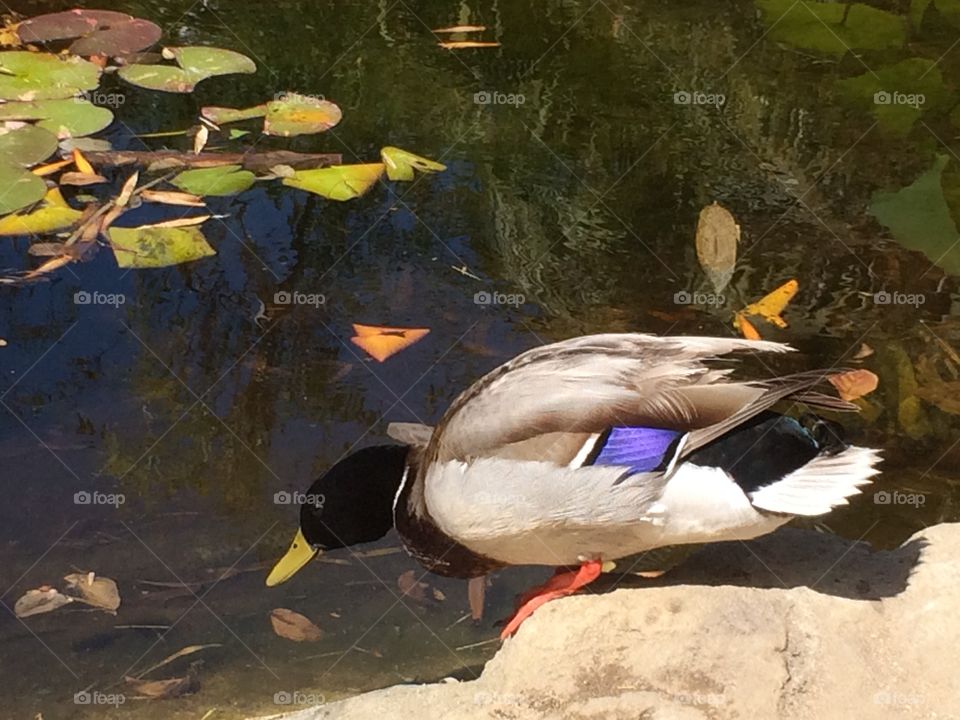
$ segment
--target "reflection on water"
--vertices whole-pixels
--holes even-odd
[[[201,690],[189,697],[147,704],[129,698],[115,713],[226,717],[277,711],[279,702],[334,698],[403,681],[474,676],[495,650],[493,621],[509,613],[515,592],[544,571],[506,571],[493,580],[481,624],[461,620],[467,612],[465,583],[427,576],[431,589],[422,602],[399,597],[395,578],[416,565],[402,553],[333,553],[276,590],[263,588],[264,567],[282,551],[296,524],[296,508],[274,501],[276,492],[298,490],[355,444],[382,442],[388,420],[435,422],[453,396],[487,369],[539,342],[595,331],[727,334],[733,311],[794,276],[802,284],[783,331],[763,326],[764,336],[791,341],[807,353],[798,366],[847,362],[864,342],[876,352],[866,361],[883,379],[866,412],[850,424],[859,441],[888,449],[882,496],[861,499],[817,526],[889,547],[930,522],[958,518],[957,390],[960,340],[955,293],[957,249],[921,246],[927,207],[941,235],[960,205],[950,98],[943,90],[960,72],[960,53],[947,54],[923,79],[930,101],[908,122],[860,101],[861,85],[843,85],[874,67],[888,85],[917,80],[885,70],[910,57],[896,43],[851,53],[819,52],[790,22],[769,37],[755,5],[518,2],[510,3],[224,3],[115,4],[165,25],[170,42],[223,45],[250,53],[261,66],[256,76],[206,81],[193,98],[151,94],[124,87],[123,121],[136,133],[189,126],[200,104],[249,106],[286,89],[325,95],[343,107],[345,121],[328,135],[292,142],[293,149],[342,152],[347,163],[374,158],[386,143],[447,162],[450,170],[412,185],[384,185],[360,200],[338,205],[272,186],[210,203],[228,218],[208,234],[218,256],[185,267],[120,273],[105,253],[48,283],[3,290],[0,324],[4,378],[1,578],[9,607],[25,591],[89,569],[118,581],[123,601],[117,617],[71,607],[21,623],[5,615],[0,656],[11,717],[100,715],[104,707],[75,705],[75,692],[130,693],[122,682],[189,644],[219,644],[169,664],[150,678],[182,676],[194,660]],[[677,297],[713,291],[698,268],[691,236],[699,209],[715,199],[732,209],[743,229],[739,265],[731,283],[711,306],[678,305]],[[365,360],[349,342],[352,322],[432,328],[428,338],[382,365]],[[438,49],[428,28],[464,22],[487,25],[500,49],[452,53]],[[285,606],[310,616],[326,634],[319,643],[295,644],[272,634],[268,611]],[[910,26],[926,57],[939,58],[957,37],[949,24],[931,14]],[[940,167],[936,178],[892,205],[895,223],[868,209]],[[79,291],[123,294],[123,305],[77,305]],[[23,266],[26,240],[0,247],[5,267]],[[277,303],[282,291],[324,296],[322,305]],[[111,131],[117,143],[138,143],[120,128]],[[394,536],[363,550],[398,547]],[[51,8],[28,2],[26,14]]]

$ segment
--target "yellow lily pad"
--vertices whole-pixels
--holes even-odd
[[[150,268],[163,267],[188,262],[215,255],[215,251],[207,242],[199,228],[195,226],[181,227],[166,227],[143,226],[132,228],[111,227],[107,233],[119,266],[125,268]]]
[[[384,171],[384,163],[343,165],[324,168],[295,171],[292,176],[283,178],[282,183],[288,186],[311,192],[333,200],[344,201],[359,197],[367,192],[380,178]]]
[[[0,236],[9,236],[50,233],[70,227],[77,223],[83,215],[81,211],[71,208],[64,200],[58,188],[54,187],[47,192],[38,208],[28,213],[9,215],[0,219]]]
[[[431,172],[441,172],[446,170],[446,166],[442,164],[414,154],[396,147],[388,146],[381,149],[381,155],[389,179],[393,181],[412,181],[414,177],[414,170],[426,173]]]

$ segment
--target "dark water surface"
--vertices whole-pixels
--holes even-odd
[[[107,3],[162,24],[168,44],[211,44],[246,52],[259,63],[256,75],[207,79],[191,97],[151,93],[106,80],[126,100],[108,136],[120,146],[142,147],[130,134],[180,129],[193,123],[200,105],[249,106],[288,90],[325,96],[341,105],[345,120],[330,133],[289,141],[261,139],[257,147],[341,152],[345,162],[376,161],[383,145],[396,145],[448,164],[447,172],[408,184],[384,183],[359,200],[337,204],[272,183],[210,204],[225,220],[206,224],[217,256],[181,267],[124,272],[106,251],[45,283],[0,290],[2,401],[0,412],[0,591],[8,608],[25,591],[89,569],[117,580],[123,601],[117,617],[70,607],[22,622],[0,611],[1,717],[55,719],[107,715],[203,718],[279,712],[284,691],[302,701],[336,698],[402,681],[475,676],[496,648],[494,623],[512,608],[514,593],[543,572],[510,570],[494,578],[482,623],[458,622],[467,611],[465,584],[429,576],[426,602],[398,598],[396,578],[417,566],[401,552],[363,556],[337,551],[275,590],[264,588],[265,567],[282,553],[296,525],[296,507],[274,502],[275,493],[300,489],[354,444],[382,442],[387,421],[435,421],[458,391],[503,360],[538,343],[601,330],[729,336],[733,312],[792,277],[801,283],[782,330],[760,323],[764,337],[791,342],[804,351],[787,369],[848,363],[864,342],[876,352],[864,361],[882,380],[849,432],[859,442],[887,449],[881,488],[900,495],[862,497],[815,527],[889,548],[929,523],[959,519],[960,327],[956,289],[960,250],[954,247],[960,195],[955,88],[960,77],[959,31],[934,7],[912,20],[898,2],[875,3],[907,26],[905,42],[843,53],[823,52],[792,12],[813,12],[802,2],[777,26],[752,3],[556,2],[209,2]],[[736,273],[718,298],[697,264],[693,239],[699,209],[716,199],[732,210],[744,233]],[[149,675],[181,676],[193,659],[201,690],[185,698],[139,702],[122,682],[184,646],[220,643]],[[383,364],[372,362],[349,342],[352,322],[432,329],[426,339]],[[452,52],[439,49],[430,27],[482,23],[501,48]],[[310,615],[326,633],[319,643],[292,643],[273,634],[267,614],[278,606]],[[864,77],[886,93],[925,91],[915,114],[889,114],[889,103],[860,100],[848,82]],[[943,172],[892,209],[899,241],[868,212],[872,203],[911,185],[938,166]],[[937,61],[924,78],[901,82],[885,70],[913,57]],[[120,708],[75,705],[74,693],[88,689],[127,697]],[[0,242],[3,267],[24,267],[28,240]],[[80,291],[122,295],[122,306],[76,304]],[[122,506],[78,504],[82,492],[123,495]],[[324,296],[323,305],[277,304],[277,292]],[[33,2],[13,8],[27,15],[72,5]],[[477,303],[484,291],[514,304]],[[366,550],[399,546],[393,535]]]

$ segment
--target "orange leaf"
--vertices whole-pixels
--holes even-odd
[[[78,172],[88,175],[95,175],[97,174],[93,167],[82,154],[79,149],[74,148],[72,152],[73,160]]]
[[[41,176],[49,175],[66,166],[73,163],[73,159],[65,159],[36,167],[31,170],[32,173]]]
[[[439,42],[438,44],[441,48],[448,49],[482,48],[500,47],[500,42],[461,41],[454,41],[452,42]]]
[[[417,342],[431,331],[425,328],[399,328],[361,325],[362,324],[353,324],[354,331],[357,336],[351,338],[352,342],[380,362],[384,362],[387,358]]]
[[[298,642],[316,642],[322,638],[322,632],[320,628],[303,615],[285,608],[277,608],[271,611],[270,618],[274,632],[281,637]]]
[[[761,336],[753,324],[750,323],[743,314],[738,312],[735,316],[734,321],[734,325],[746,339],[755,340],[762,340]]]
[[[878,387],[879,379],[876,374],[866,369],[858,369],[850,371],[831,375],[827,378],[836,389],[841,399],[847,401],[855,400],[872,392]]]
[[[750,304],[740,313],[744,315],[758,315],[778,327],[783,328],[787,327],[787,323],[782,319],[781,314],[797,292],[799,287],[797,280],[791,279],[758,301]]]
[[[459,33],[480,32],[486,30],[486,26],[480,25],[458,25],[455,26],[440,28],[431,31],[435,33]]]

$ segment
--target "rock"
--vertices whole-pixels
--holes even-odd
[[[606,580],[609,592],[576,596],[549,603],[537,611],[503,647],[475,681],[398,686],[281,716],[286,720],[495,719],[502,720],[721,720],[737,718],[960,718],[955,661],[960,635],[960,524],[946,524],[924,529],[895,551],[872,551],[869,546],[806,530],[786,529],[752,542],[710,545],[684,565],[656,581],[617,577]]]

